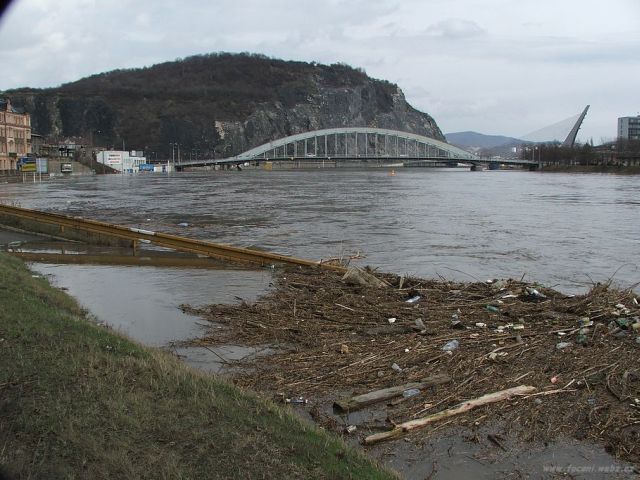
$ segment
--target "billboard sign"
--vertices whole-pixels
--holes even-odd
[[[121,165],[122,163],[122,154],[119,152],[106,152],[105,158],[105,162],[104,163],[110,166],[117,165]]]
[[[21,172],[36,172],[36,159],[28,157],[23,157],[19,159],[18,163],[18,167]]]
[[[48,173],[48,159],[44,158],[37,158],[36,161],[36,169],[37,173],[44,173],[44,174]]]

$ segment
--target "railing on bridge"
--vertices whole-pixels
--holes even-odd
[[[248,161],[291,160],[360,160],[401,161],[405,166],[418,165],[426,163],[454,165],[458,162],[475,165],[482,163],[502,163],[530,165],[537,162],[522,160],[506,160],[484,159],[462,149],[432,138],[407,132],[369,127],[346,127],[305,132],[269,142],[229,158],[183,162],[178,168],[207,165],[237,165]]]

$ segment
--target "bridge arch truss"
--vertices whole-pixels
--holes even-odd
[[[236,156],[237,160],[312,158],[351,159],[357,158],[378,159],[403,159],[448,160],[471,161],[480,159],[473,154],[444,142],[428,137],[411,133],[371,127],[348,127],[316,130],[290,136],[258,146]]]

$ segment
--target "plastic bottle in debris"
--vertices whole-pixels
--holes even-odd
[[[306,404],[308,403],[308,399],[306,399],[303,397],[296,397],[298,398],[294,398],[286,399],[286,403],[297,404]]]
[[[620,328],[624,329],[628,329],[629,327],[633,322],[631,319],[627,318],[620,318],[616,319],[616,322]]]
[[[393,370],[399,373],[402,372],[402,368],[396,363],[393,363],[391,367]]]
[[[459,346],[459,341],[454,339],[443,346],[442,349],[444,351],[452,351],[458,348]]]
[[[594,322],[588,317],[582,317],[578,319],[578,323],[580,327],[588,327],[593,326]]]
[[[408,398],[419,394],[421,390],[417,389],[408,389],[404,391],[403,392],[402,394],[404,398]]]
[[[536,289],[532,287],[526,287],[526,290],[528,294],[534,298],[539,299],[546,299],[547,297]]]
[[[406,303],[416,303],[419,299],[420,301],[421,296],[420,295],[416,295],[406,300]]]

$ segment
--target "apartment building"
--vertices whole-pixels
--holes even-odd
[[[622,117],[618,118],[618,139],[635,140],[640,140],[640,115],[635,117]]]
[[[30,115],[19,110],[13,107],[9,99],[0,99],[0,173],[8,173],[16,170],[18,159],[25,156],[31,152],[31,126]]]

